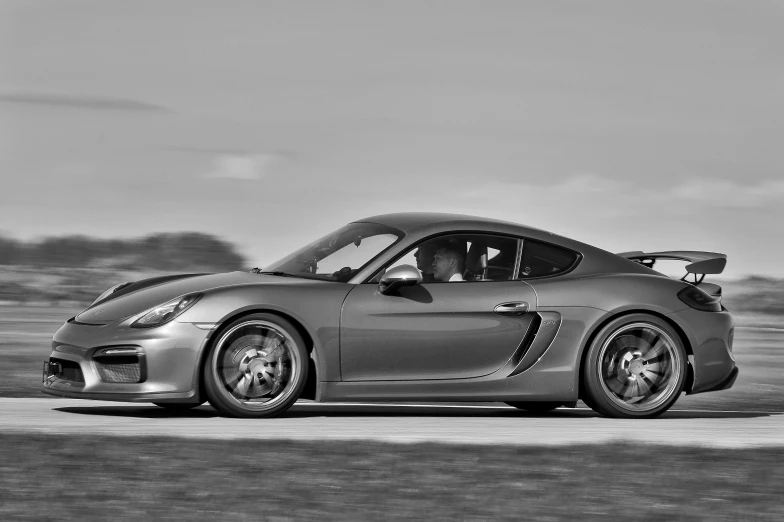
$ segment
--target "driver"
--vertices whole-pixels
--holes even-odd
[[[422,272],[422,282],[431,282],[435,280],[433,273],[433,263],[438,244],[432,241],[421,244],[414,254],[416,261],[417,269]]]
[[[466,249],[464,245],[460,249],[460,244],[456,241],[449,241],[448,243],[439,247],[436,252],[433,263],[433,270],[434,276],[437,281],[449,282],[464,281],[462,274],[465,268]]]

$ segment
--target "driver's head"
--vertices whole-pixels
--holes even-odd
[[[424,274],[433,274],[433,263],[437,245],[433,242],[426,242],[419,246],[419,247],[415,254],[417,269],[421,271]]]
[[[438,281],[449,281],[452,276],[456,274],[462,274],[465,268],[465,248],[460,248],[458,244],[450,242],[450,243],[440,246],[437,250],[434,258],[433,267],[434,278]]]

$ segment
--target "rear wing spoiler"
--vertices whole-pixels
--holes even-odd
[[[616,254],[622,257],[639,263],[652,269],[657,259],[678,260],[686,261],[690,263],[685,267],[687,274],[683,279],[684,281],[689,274],[694,274],[695,278],[694,283],[699,284],[704,278],[706,274],[721,274],[726,266],[727,256],[721,253],[696,251],[670,251],[646,253],[639,251],[627,252]]]

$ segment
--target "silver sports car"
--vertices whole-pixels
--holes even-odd
[[[43,392],[57,396],[104,400],[150,402],[168,409],[191,408],[207,401],[225,416],[268,417],[281,414],[299,398],[321,401],[501,401],[526,411],[542,412],[583,401],[605,416],[637,418],[657,416],[672,406],[682,392],[692,394],[731,388],[738,374],[732,352],[733,317],[722,305],[719,286],[703,282],[705,274],[721,273],[727,261],[724,254],[691,251],[615,254],[534,228],[501,221],[458,215],[411,213],[376,216],[353,222],[265,267],[247,272],[166,276],[119,284],[107,290],[91,306],[65,323],[54,335],[51,357],[44,363]],[[687,261],[684,279],[672,279],[651,269],[658,258]]]

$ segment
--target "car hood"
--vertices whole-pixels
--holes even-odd
[[[95,324],[107,324],[137,314],[185,294],[227,286],[249,284],[296,284],[311,283],[315,280],[296,278],[282,277],[244,272],[225,273],[201,275],[197,274],[186,274],[179,276],[170,276],[139,281],[121,290],[77,315],[74,320],[82,323]]]

